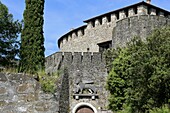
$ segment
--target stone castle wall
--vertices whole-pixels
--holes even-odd
[[[90,104],[96,108],[98,113],[111,113],[107,109],[108,100],[107,99],[108,93],[105,89],[105,83],[107,75],[107,71],[105,67],[104,59],[101,53],[73,53],[69,52],[61,53],[63,52],[58,52],[46,58],[46,71],[50,73],[58,70],[62,70],[63,72],[57,84],[56,85],[58,86],[55,95],[51,94],[44,93],[41,89],[40,84],[33,78],[23,74],[8,74],[0,73],[0,112],[5,113],[10,113],[8,112],[17,113],[25,113],[23,112],[32,113],[72,113],[72,111],[76,105],[82,103],[86,103]],[[92,81],[95,83],[93,84],[97,89],[97,96],[94,100],[90,97],[80,97],[80,99],[75,99],[74,94],[75,84],[78,79],[80,79],[83,81]],[[87,91],[87,96],[89,93]]]
[[[153,28],[160,24],[165,24],[161,21],[164,21],[166,17],[166,19],[170,19],[170,14],[169,12],[144,2],[141,2],[141,3],[127,7],[111,12],[101,15],[85,21],[88,24],[83,26],[76,29],[74,29],[70,31],[59,39],[58,44],[60,48],[60,51],[65,52],[99,52],[99,46],[96,44],[104,42],[111,41],[114,36],[113,35],[113,31],[115,28],[118,29],[121,27],[123,28],[120,28],[125,30],[121,30],[117,31],[119,32],[119,34],[123,33],[124,35],[124,32],[120,32],[119,31],[123,31],[128,32],[133,36],[133,33],[141,32],[141,34],[143,34],[142,32],[153,30]],[[121,40],[122,38],[120,34],[120,38],[117,34],[117,39],[115,40]],[[145,25],[145,28],[140,26],[140,24]],[[152,24],[146,25],[148,22],[152,22]],[[131,30],[128,29],[129,25],[134,28],[130,28]],[[130,24],[128,21],[125,20],[130,20]],[[142,18],[146,18],[142,20]],[[112,42],[115,43],[115,41]],[[129,39],[124,39],[127,40]],[[123,39],[122,42],[124,41]]]
[[[74,107],[79,103],[84,102],[89,103],[95,107],[98,111],[98,113],[102,112],[102,110],[106,110],[107,104],[108,106],[108,101],[107,99],[108,93],[105,88],[107,73],[107,71],[105,65],[105,61],[101,53],[80,52],[78,52],[74,53],[68,52],[58,52],[46,58],[46,72],[50,72],[48,73],[54,72],[57,70],[67,70],[68,76],[66,73],[65,76],[65,87],[69,87],[69,91],[64,93],[69,95],[69,109],[70,109],[69,113],[71,113]],[[76,85],[76,81],[81,79],[83,81],[92,81],[94,82],[94,86],[98,89],[97,90],[98,97],[94,100],[88,97],[84,98],[83,97],[77,100],[75,99],[73,90],[74,90]],[[102,113],[107,113],[107,111],[106,111]]]
[[[91,19],[85,21],[87,25],[74,29],[63,36],[59,40],[59,46],[62,52],[58,52],[51,55],[46,58],[46,73],[53,73],[59,70],[64,72],[61,77],[57,85],[58,86],[57,91],[55,95],[49,94],[42,92],[39,84],[35,79],[22,74],[6,74],[0,73],[0,112],[5,113],[10,113],[8,112],[17,113],[27,112],[34,113],[72,113],[76,106],[85,103],[84,105],[92,105],[97,111],[97,113],[111,113],[106,108],[108,104],[108,93],[105,88],[106,80],[108,74],[106,69],[105,60],[101,53],[99,53],[99,48],[97,44],[100,43],[112,40],[113,47],[121,46],[125,46],[126,42],[130,41],[131,37],[138,35],[144,39],[154,29],[166,25],[170,25],[170,16],[168,12],[164,10],[154,7],[143,2],[139,3],[139,4],[121,9]],[[89,92],[87,91],[85,92],[87,96],[82,96],[78,99],[74,96],[74,92],[77,80],[86,81],[94,81],[93,87],[94,85],[97,89],[97,95],[98,95],[95,99],[88,96]]]
[[[68,95],[63,95],[62,99],[68,98],[67,102],[66,102],[69,106],[69,113],[70,113],[74,110],[76,106],[82,103],[87,103],[92,105],[96,108],[98,113],[109,113],[106,107],[108,104],[108,93],[105,88],[106,81],[107,75],[107,70],[105,64],[105,60],[102,55],[99,51],[98,43],[106,42],[112,40],[112,46],[114,47],[121,46],[125,46],[126,42],[130,41],[132,37],[136,36],[140,36],[144,39],[156,28],[167,25],[170,25],[170,17],[166,11],[155,9],[151,7],[147,7],[146,5],[141,5],[141,4],[134,7],[130,7],[116,11],[115,13],[109,13],[106,15],[104,15],[85,21],[88,24],[76,29],[74,29],[59,39],[59,45],[62,52],[58,52],[53,54],[46,58],[46,72],[51,73],[57,70],[62,70],[67,69],[68,74],[65,74],[65,79],[63,83],[66,89],[64,94]],[[79,79],[89,81],[93,81],[98,90],[99,97],[94,100],[88,97],[84,98],[76,99],[73,91],[76,85],[76,81]],[[66,110],[67,109],[66,105],[63,109],[64,110],[66,106]],[[66,96],[69,95],[69,97]]]
[[[115,25],[115,21],[111,22],[107,22],[107,20],[104,21],[101,25],[98,19],[95,23],[95,25],[96,27],[91,26],[87,26],[87,27],[83,29],[83,31],[85,33],[81,33],[82,31],[82,29],[80,32],[78,29],[78,33],[75,33],[76,31],[71,34],[68,34],[68,38],[66,35],[66,37],[60,45],[60,51],[65,52],[97,52],[99,51],[99,48],[97,44],[98,43],[110,40],[112,39],[112,29],[113,29]]]
[[[69,113],[70,113],[76,109],[78,109],[74,107],[81,105],[79,104],[84,103],[93,107],[97,110],[98,113],[109,113],[106,107],[108,104],[108,93],[105,88],[106,80],[108,74],[106,69],[105,60],[102,55],[102,53],[99,53],[99,47],[97,44],[109,41],[112,41],[112,46],[114,47],[121,46],[125,46],[126,42],[130,41],[132,37],[137,36],[141,36],[143,40],[156,28],[167,25],[170,25],[170,14],[169,12],[159,8],[151,5],[144,2],[140,2],[140,3],[111,12],[93,18],[85,21],[88,24],[75,29],[74,29],[69,32],[61,37],[58,42],[59,47],[61,52],[54,53],[46,58],[46,73],[52,73],[58,70],[68,70],[63,76],[62,83],[63,92],[61,92],[60,100],[59,105],[66,105],[60,107],[60,111],[64,111],[68,109]],[[94,99],[88,97],[88,95],[85,97],[79,97],[78,100],[75,96],[74,90],[76,86],[76,80],[87,81],[93,81],[95,86],[98,90],[97,95],[99,96]]]
[[[140,36],[144,41],[146,38],[154,29],[169,25],[170,25],[170,18],[162,17],[164,16],[147,15],[142,15],[140,16],[135,16],[128,18],[123,19],[119,21],[117,21],[116,25],[117,25],[113,31],[112,47],[113,46],[115,48],[119,46],[125,46],[127,42],[128,42],[135,36]]]

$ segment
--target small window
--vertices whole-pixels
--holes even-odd
[[[87,52],[91,51],[90,50],[90,48],[87,48]]]
[[[112,41],[108,41],[106,42],[100,43],[98,44],[99,48],[99,52],[103,52],[103,51],[107,50],[107,49],[112,47]]]

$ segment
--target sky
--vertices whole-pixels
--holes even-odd
[[[45,41],[44,45],[46,49],[45,52],[45,56],[48,56],[58,51],[59,51],[58,45],[57,42],[60,37],[68,32],[72,28],[76,28],[85,24],[83,21],[88,19],[117,9],[143,1],[144,0],[47,0],[45,1],[44,14],[44,35]],[[14,20],[22,20],[23,18],[23,14],[25,7],[25,0],[0,0],[0,1],[8,7],[10,13],[12,13],[14,17]],[[159,7],[167,10],[170,11],[170,0],[152,0],[151,3]]]

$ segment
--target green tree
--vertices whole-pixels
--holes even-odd
[[[28,72],[33,73],[37,71],[37,70],[44,69],[45,58],[44,51],[45,51],[44,44],[43,27],[44,19],[43,21],[44,7],[44,0],[26,0],[26,8],[24,12],[24,27],[22,31],[21,38],[21,47],[20,56],[21,58],[19,71],[24,72]]]
[[[17,20],[18,21],[14,21],[13,16],[13,15],[8,12],[8,8],[3,4],[0,1],[0,65],[3,66],[11,66],[15,64],[16,56],[17,54],[18,56],[19,50],[19,41],[17,41],[18,36],[21,31],[21,23]]]
[[[170,27],[165,27],[160,29],[156,29],[149,37],[147,37],[145,43],[139,38],[134,38],[126,47],[121,49],[117,58],[113,62],[112,69],[109,74],[107,84],[107,88],[111,94],[109,101],[110,101],[109,107],[114,111],[116,111],[124,109],[123,106],[130,106],[133,112],[146,112],[155,107],[160,107],[165,104],[169,104],[170,100],[170,44]]]

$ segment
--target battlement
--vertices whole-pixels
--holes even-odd
[[[71,39],[75,39],[75,38],[83,36],[85,32],[85,29],[87,25],[84,25],[75,29],[70,30],[68,33],[62,36],[63,37],[61,41],[61,39],[59,39],[58,46],[61,47],[67,43],[68,42],[73,40]],[[60,42],[60,43],[59,44],[59,42]]]
[[[97,43],[105,42],[111,40],[112,40],[112,35],[111,37],[112,29],[116,26],[116,22],[126,18],[129,18],[135,16],[150,15],[159,16],[167,18],[170,18],[170,12],[155,6],[154,6],[143,1],[136,4],[132,5],[116,10],[100,15],[84,21],[87,25],[82,26],[78,28],[72,30],[61,37],[58,41],[58,45],[61,50],[61,51],[66,52],[70,52],[68,51],[75,52],[88,52],[88,47],[89,49],[90,47],[89,52],[98,52],[99,50],[99,46],[98,48]],[[89,43],[83,43],[89,45],[85,47],[84,48],[79,45],[78,41],[86,41]],[[105,32],[107,34],[103,36],[99,33],[101,32]],[[75,48],[72,46],[76,46],[80,48]],[[97,37],[97,41],[96,39],[95,37]]]
[[[93,24],[97,21],[100,21],[100,24],[104,24],[108,22],[116,22],[114,21],[119,20],[129,17],[139,15],[151,15],[164,16],[170,18],[170,12],[155,6],[147,3],[143,1],[144,2],[140,2],[136,4],[129,6],[113,11],[106,13],[102,15],[97,16],[90,19],[83,21],[88,24],[87,25],[87,26],[91,26],[95,27],[95,24]]]
[[[112,47],[114,48],[119,47],[126,46],[126,43],[130,41],[133,37],[138,36],[140,36],[142,38],[143,42],[149,34],[150,36],[150,34],[154,29],[159,28],[161,27],[170,25],[170,18],[166,18],[162,16],[150,15],[144,15],[140,16],[133,16],[129,18],[127,18],[117,21],[117,25],[114,30],[112,41]]]
[[[107,105],[108,99],[107,101],[108,93],[104,87],[107,76],[107,71],[104,58],[103,57],[101,53],[97,52],[70,52],[57,52],[53,54],[47,57],[46,56],[45,68],[47,73],[54,73],[59,70],[63,71],[63,73],[61,73],[62,77],[62,81],[60,86],[61,88],[59,104],[66,107],[69,107],[72,111],[77,104],[83,101],[93,104],[96,108],[99,106],[103,108]],[[77,82],[75,82],[79,80],[84,81],[91,81],[95,84],[90,84],[95,88],[96,92],[96,93],[92,95],[87,92],[85,92],[79,95],[80,94],[75,93],[75,88],[77,88]],[[80,97],[79,99],[75,99],[75,94]],[[60,108],[61,110],[59,111],[66,109],[62,107]],[[65,101],[69,101],[69,103],[65,103]],[[88,99],[91,97],[93,99]],[[94,96],[96,97],[98,98],[94,98]]]
[[[75,53],[69,52],[57,52],[47,57],[46,58],[45,67],[46,65],[46,72],[54,72],[64,67],[72,68],[80,70],[84,68],[90,68],[88,69],[95,67],[105,67],[104,64],[105,66],[104,62],[105,62],[104,58],[103,58],[101,53],[97,52],[91,53],[93,52],[73,52]]]

